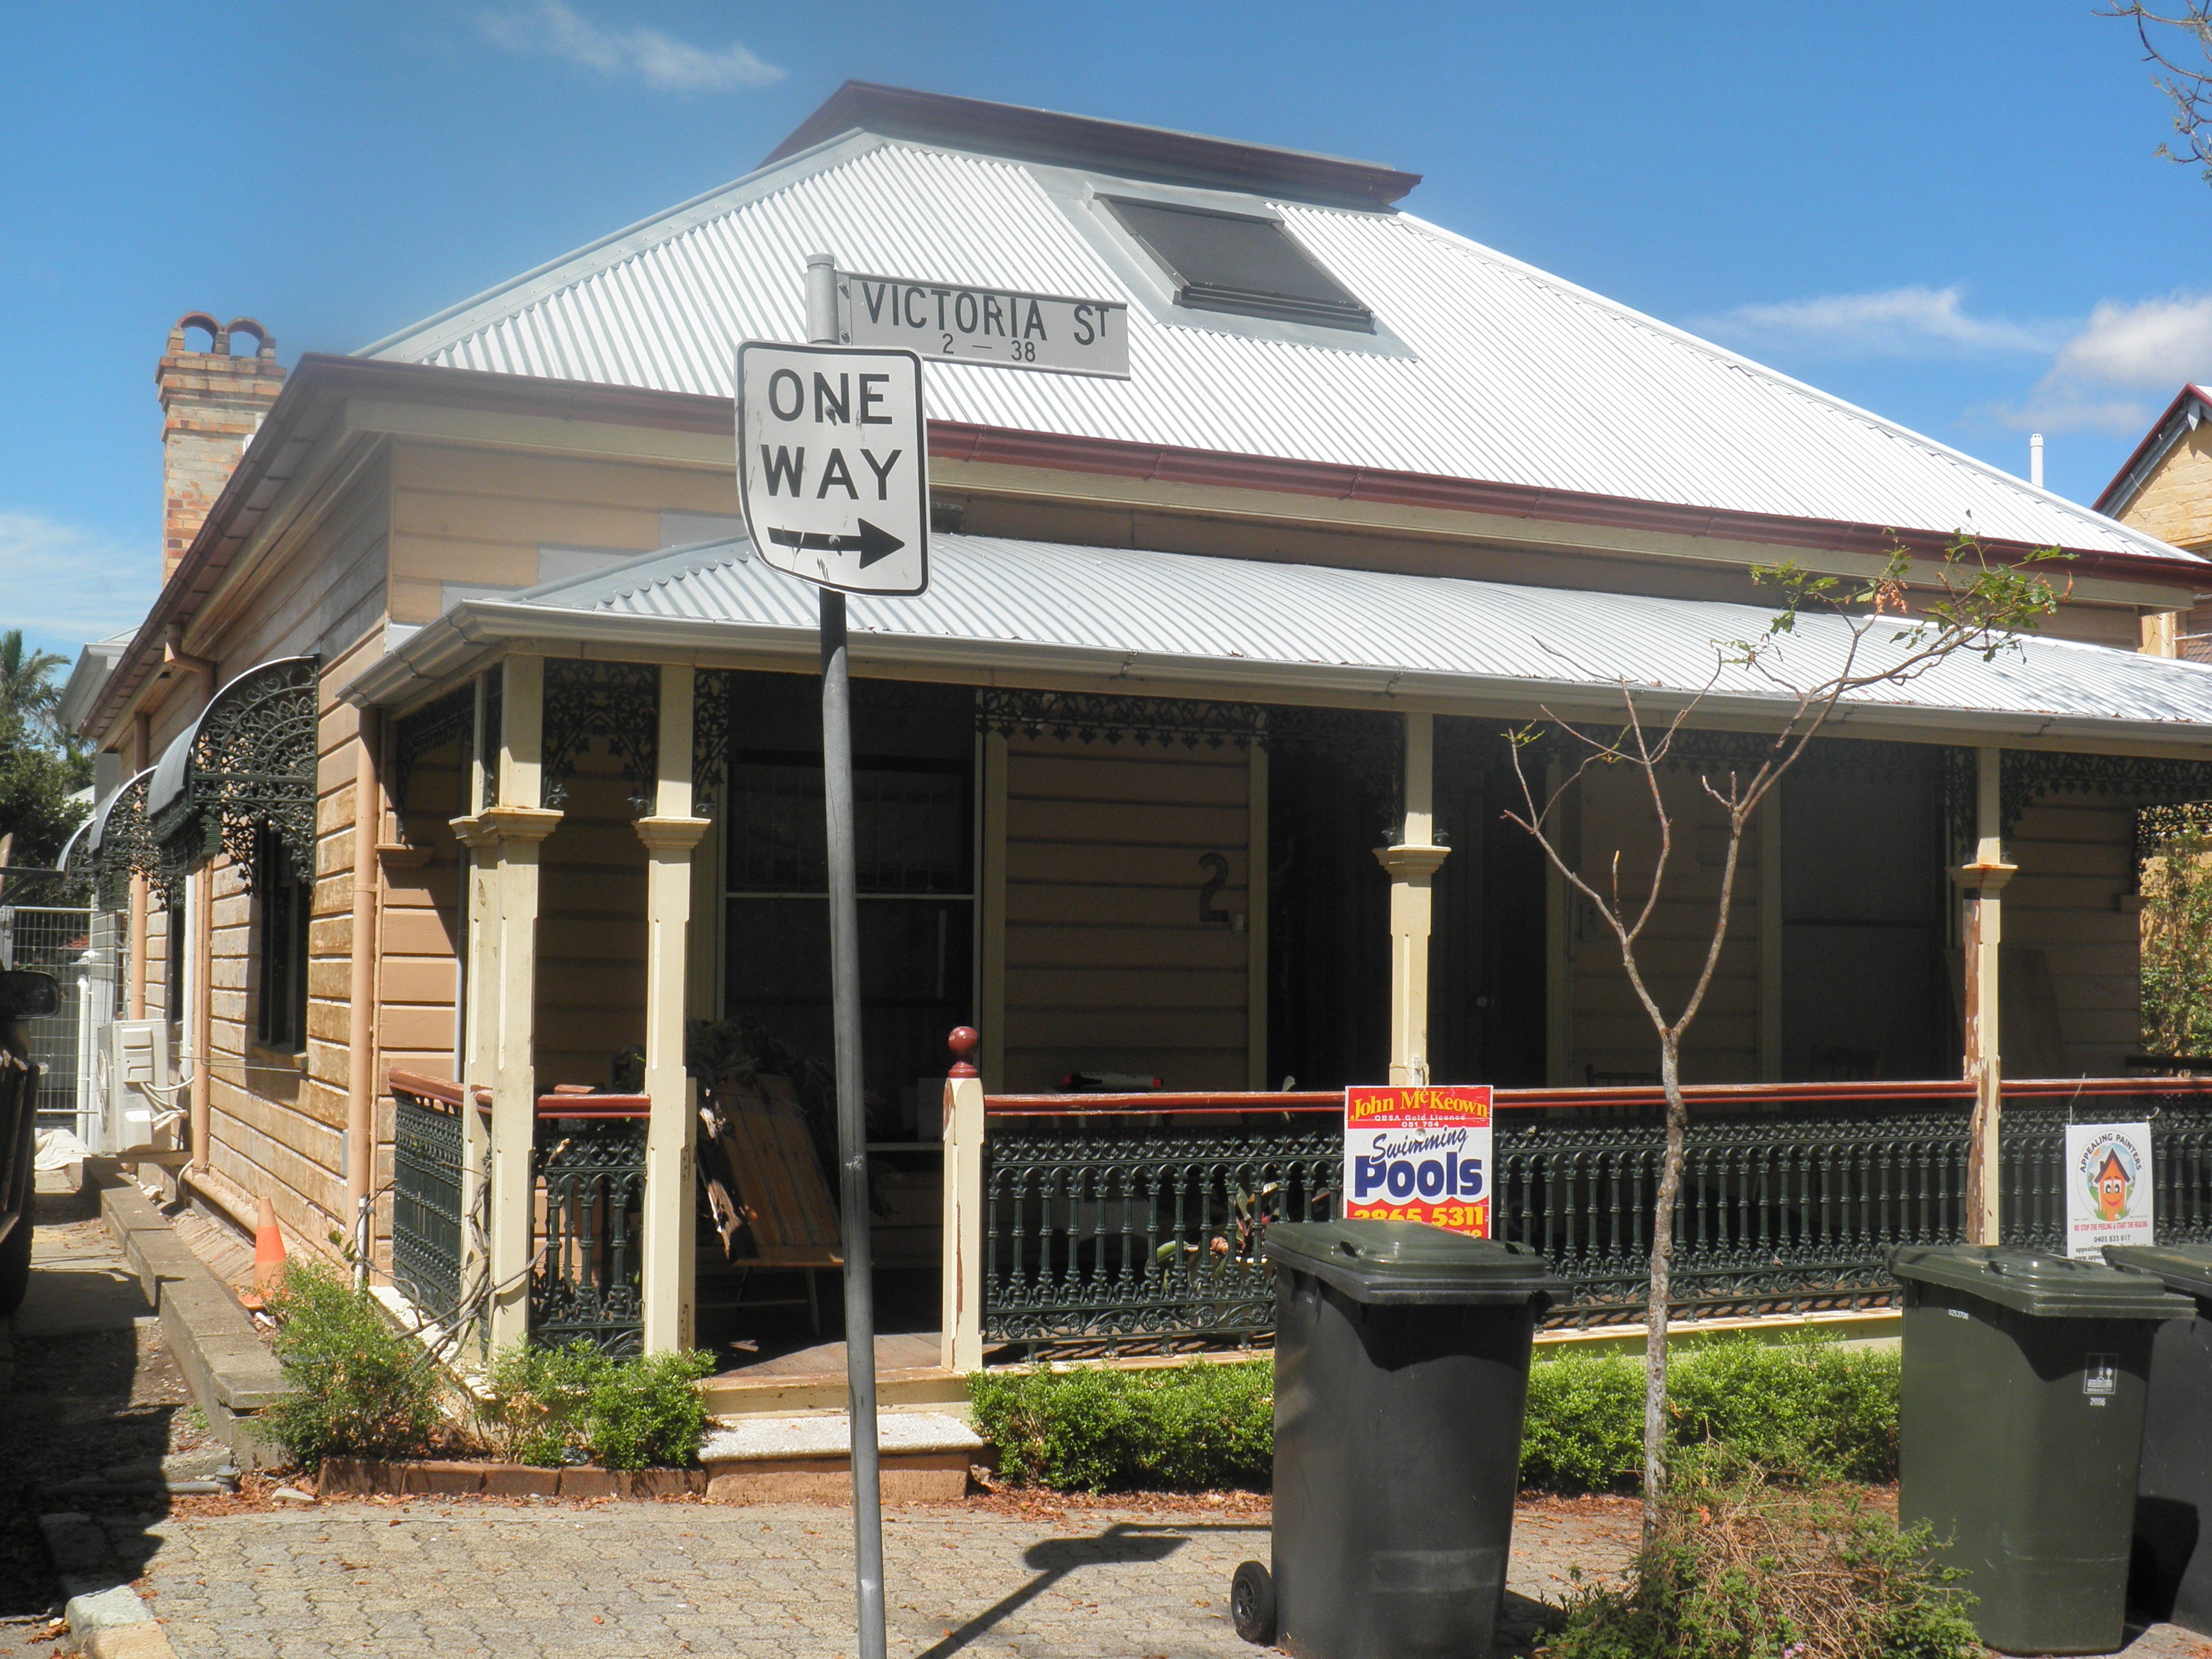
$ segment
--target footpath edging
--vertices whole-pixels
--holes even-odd
[[[65,1595],[64,1618],[75,1645],[90,1659],[175,1659],[173,1650],[161,1626],[129,1583],[115,1582],[123,1572],[103,1528],[86,1513],[63,1511],[40,1516],[38,1524]]]
[[[242,1470],[276,1468],[282,1457],[256,1420],[259,1413],[289,1391],[277,1363],[233,1293],[178,1236],[167,1219],[138,1188],[118,1177],[100,1182],[100,1216],[157,1310],[162,1333],[213,1432],[230,1448],[234,1464]]]

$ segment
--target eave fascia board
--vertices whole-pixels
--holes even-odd
[[[920,671],[932,678],[986,675],[989,683],[1028,685],[1069,677],[1137,695],[1241,696],[1259,701],[1524,719],[1540,709],[1571,720],[1619,720],[1623,708],[1619,687],[1581,683],[1167,655],[1115,649],[855,632],[849,644],[854,665]],[[467,600],[423,629],[339,694],[359,707],[414,703],[489,657],[525,647],[554,656],[563,646],[595,655],[614,649],[637,652],[637,659],[717,666],[768,659],[818,661],[818,635],[811,628],[574,611],[499,600]],[[1822,729],[1871,738],[2203,758],[2212,750],[2212,727],[2002,710],[1978,710],[1858,703],[1838,708]],[[1639,710],[1668,715],[1694,702],[1700,723],[1771,732],[1789,705],[1776,698],[1638,689]]]

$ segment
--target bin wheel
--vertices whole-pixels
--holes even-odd
[[[1276,1634],[1276,1610],[1274,1589],[1268,1567],[1256,1561],[1249,1561],[1237,1567],[1232,1581],[1231,1608],[1233,1626],[1238,1637],[1258,1645],[1272,1645]]]

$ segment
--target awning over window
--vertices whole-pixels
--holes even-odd
[[[155,769],[148,768],[125,782],[100,805],[83,830],[78,855],[90,866],[95,881],[97,902],[106,908],[118,908],[125,902],[124,884],[134,872],[153,880],[160,874],[155,849],[148,825],[145,804]]]
[[[317,768],[317,658],[302,656],[270,660],[240,674],[222,688],[194,724],[168,745],[152,772],[144,804],[147,819],[165,872],[186,868],[220,848],[251,881],[254,832],[264,824],[279,836],[300,875],[311,878],[313,869]]]

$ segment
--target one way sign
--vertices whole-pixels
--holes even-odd
[[[914,352],[747,342],[738,350],[737,428],[740,507],[754,545],[769,565],[803,579],[849,593],[919,595],[927,585],[928,493],[921,361]]]

